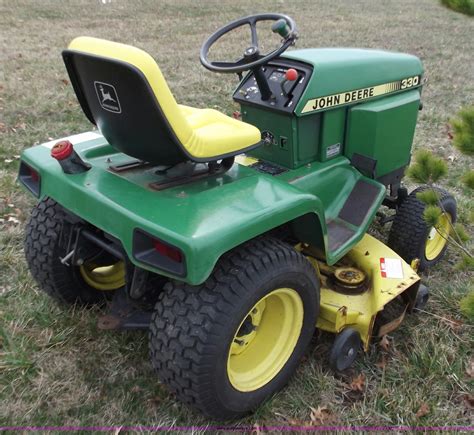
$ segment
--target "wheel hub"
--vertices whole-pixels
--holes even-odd
[[[242,324],[239,329],[235,337],[231,347],[231,351],[234,355],[239,354],[244,351],[247,346],[253,341],[256,335],[257,328],[260,323],[266,304],[264,299],[255,306],[247,316]]]
[[[125,266],[123,261],[119,261],[114,264],[103,266],[98,266],[91,262],[86,262],[81,265],[79,269],[81,276],[88,285],[98,290],[103,291],[115,290],[125,285]]]
[[[299,338],[303,322],[304,313],[302,299],[295,290],[287,288],[280,288],[268,294],[257,302],[245,317],[237,329],[229,349],[227,368],[229,381],[236,390],[244,392],[253,391],[263,386],[272,380],[280,371],[293,352]]]
[[[427,260],[431,261],[436,259],[443,251],[447,243],[447,240],[450,232],[451,222],[451,216],[447,213],[443,213],[440,217],[437,225],[430,228],[425,247],[425,256]]]

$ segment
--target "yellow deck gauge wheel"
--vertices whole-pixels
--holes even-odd
[[[241,322],[236,332],[228,353],[227,370],[229,379],[233,387],[239,391],[246,392],[257,390],[271,381],[281,370],[292,354],[299,338],[303,322],[304,312],[302,299],[296,291],[290,288],[279,288],[268,294],[258,301]]]
[[[425,256],[427,260],[433,260],[437,258],[443,251],[447,243],[451,225],[451,216],[447,213],[443,213],[440,217],[437,225],[430,228],[425,247]]]
[[[98,266],[91,262],[87,262],[80,266],[80,273],[85,282],[90,286],[101,291],[108,291],[115,290],[125,285],[125,268],[123,260],[114,264],[103,266]]]

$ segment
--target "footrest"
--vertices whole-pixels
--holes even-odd
[[[338,217],[343,220],[355,226],[360,226],[364,221],[372,205],[379,195],[380,189],[377,185],[371,184],[363,179],[358,180],[339,213]]]
[[[361,239],[367,230],[372,218],[376,213],[385,196],[385,187],[378,183],[363,177],[355,182],[352,189],[345,199],[344,203],[337,216],[327,219],[328,243],[328,259],[332,265],[341,258],[351,247],[355,243]]]
[[[328,235],[329,249],[331,252],[335,251],[352,239],[355,235],[355,231],[345,225],[339,220],[334,220],[327,224]]]

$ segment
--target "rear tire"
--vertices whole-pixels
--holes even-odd
[[[428,189],[432,189],[436,191],[440,197],[440,201],[453,225],[456,221],[456,200],[446,191],[437,187],[421,186],[410,193],[410,194],[402,203],[398,209],[389,234],[388,242],[388,246],[396,252],[409,264],[415,259],[420,259],[419,270],[422,271],[433,266],[441,260],[445,253],[447,245],[443,239],[438,249],[432,250],[431,255],[427,248],[428,242],[433,229],[428,227],[423,217],[423,213],[427,205],[417,198],[416,194]]]
[[[46,198],[37,204],[33,209],[25,230],[26,234],[24,247],[26,260],[31,274],[38,284],[39,288],[59,303],[73,304],[77,303],[87,305],[95,304],[104,302],[111,291],[102,291],[87,284],[82,276],[79,266],[67,266],[61,263],[60,258],[65,256],[68,242],[62,234],[68,234],[68,231],[62,231],[69,225],[66,220],[66,215],[62,207],[52,199]]]
[[[160,378],[181,401],[194,407],[212,418],[227,419],[239,417],[255,409],[259,404],[286,384],[296,368],[314,332],[319,306],[319,283],[314,269],[304,256],[289,246],[275,239],[266,237],[252,240],[223,256],[206,282],[197,287],[177,282],[167,284],[156,305],[150,328],[150,349],[152,362]]]

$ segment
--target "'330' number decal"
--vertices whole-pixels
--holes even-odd
[[[416,76],[408,78],[402,80],[401,83],[401,89],[404,89],[409,88],[415,86],[419,84],[420,76]]]

